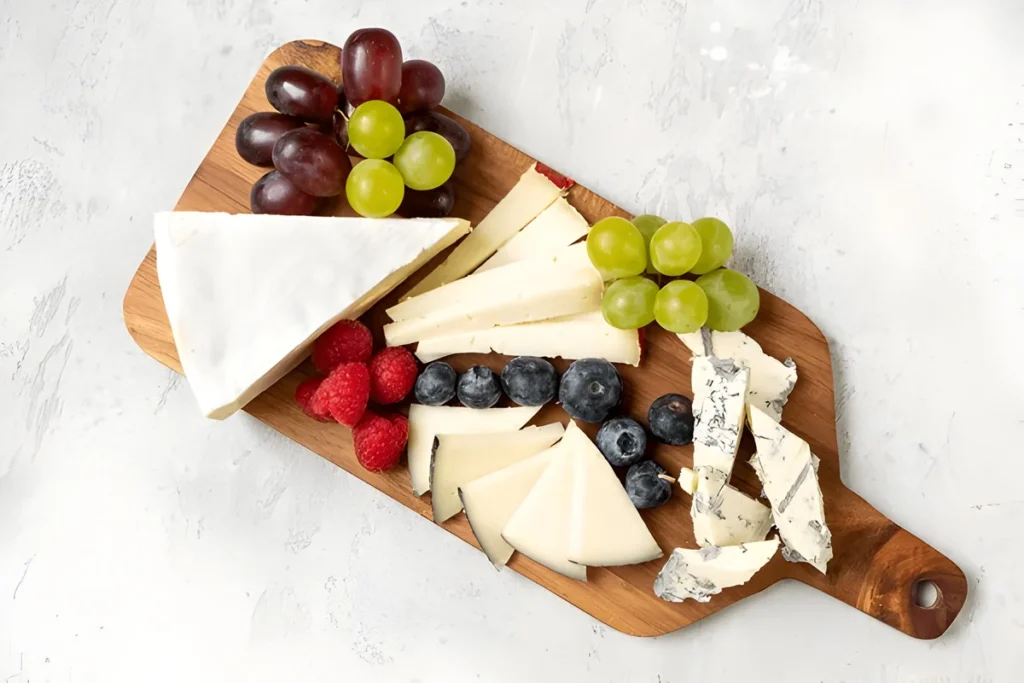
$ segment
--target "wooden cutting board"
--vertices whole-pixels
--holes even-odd
[[[825,577],[808,565],[787,563],[779,554],[745,586],[727,589],[707,603],[665,603],[653,595],[652,584],[665,559],[636,566],[590,570],[587,584],[570,580],[517,554],[508,566],[616,629],[632,635],[653,636],[679,629],[784,579],[794,579],[826,593],[913,637],[931,639],[943,634],[961,610],[967,595],[967,581],[962,571],[945,556],[886,518],[843,484],[840,477],[830,356],[824,335],[806,316],[769,292],[763,292],[760,316],[744,330],[775,357],[795,359],[800,378],[785,410],[784,425],[807,441],[821,460],[820,477],[835,554]],[[340,81],[339,48],[313,40],[287,43],[267,58],[175,207],[182,211],[249,212],[249,188],[267,170],[251,166],[238,157],[233,143],[239,121],[254,112],[272,110],[264,94],[264,81],[273,68],[300,63]],[[423,516],[431,518],[430,497],[416,498],[412,493],[406,467],[382,474],[367,473],[355,460],[348,428],[316,422],[303,414],[292,397],[298,382],[314,373],[308,361],[246,407],[247,412]],[[454,180],[457,199],[453,215],[478,223],[535,160],[453,113],[472,136],[472,151],[456,170]],[[668,392],[690,393],[690,353],[675,336],[653,325],[647,331],[644,361],[639,368],[620,367],[627,387],[624,409],[642,422],[653,399]],[[134,276],[122,304],[129,332],[145,353],[181,373],[157,278],[155,252],[151,249]],[[687,497],[676,486],[672,500],[660,508],[642,513],[667,556],[674,547],[695,547]],[[607,215],[630,215],[583,187],[574,186],[567,198],[592,223]],[[749,433],[744,439],[732,483],[754,496],[761,489],[747,460],[754,448]],[[652,456],[672,473],[692,464],[692,448],[655,445]],[[429,266],[364,316],[380,343],[384,312]],[[492,354],[457,356],[450,360],[457,370],[482,362],[499,371],[508,358]],[[442,525],[466,542],[477,545],[463,514]],[[931,581],[937,589],[938,599],[930,608],[916,604],[918,583]],[[556,405],[548,405],[534,422],[568,421],[568,416]],[[481,553],[479,572],[495,571]],[[352,215],[338,203],[337,215]],[[556,169],[571,176],[574,169]],[[561,372],[569,363],[557,361]]]

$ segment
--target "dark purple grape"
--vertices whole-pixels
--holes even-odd
[[[402,53],[400,43],[394,35],[385,29],[377,28],[359,29],[351,34],[345,43],[341,57],[342,75],[347,100],[354,107],[371,100],[384,100],[393,104],[397,103],[401,86],[402,74]]]
[[[236,149],[241,157],[249,163],[260,166],[271,166],[273,148],[277,141],[284,133],[305,126],[304,122],[298,118],[274,112],[259,112],[246,117],[240,124],[236,132]]]
[[[436,132],[449,141],[455,152],[456,162],[460,161],[470,152],[471,142],[469,134],[463,126],[453,119],[437,112],[430,111],[415,113],[406,118],[406,136],[422,131]]]
[[[336,85],[324,75],[302,66],[283,66],[273,71],[268,78],[265,85],[266,96],[271,105],[281,113],[295,116],[310,122],[329,122],[338,103],[338,91]]]
[[[454,206],[454,190],[450,180],[437,188],[431,190],[419,191],[406,188],[403,200],[397,211],[398,214],[409,218],[441,218],[449,216]]]
[[[350,144],[348,132],[348,117],[338,110],[335,114],[332,126],[332,133],[335,139],[348,154],[357,154]]]
[[[407,61],[403,64],[398,108],[404,114],[433,109],[439,105],[445,93],[445,80],[439,68],[429,61],[416,59]]]
[[[273,162],[276,169],[302,191],[315,196],[334,196],[343,192],[348,175],[352,168],[351,163],[341,146],[330,137],[311,128],[303,128],[288,132],[279,139],[273,150]]]
[[[254,185],[250,193],[250,206],[253,214],[303,215],[313,215],[317,213],[324,203],[324,199],[302,192],[278,171],[273,170],[261,177]]]

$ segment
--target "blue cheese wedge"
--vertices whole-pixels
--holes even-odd
[[[672,602],[681,602],[690,599],[700,602],[707,602],[724,589],[745,584],[762,568],[768,563],[778,550],[779,544],[777,538],[728,547],[709,546],[699,549],[675,549],[655,580],[654,591],[659,598]]]
[[[830,531],[826,523],[823,499],[817,476],[817,460],[807,443],[787,430],[763,410],[750,406],[750,428],[757,446],[757,453],[750,461],[763,486],[765,495],[770,501],[774,520],[785,545],[783,555],[788,561],[809,563],[824,574],[833,555]]]
[[[693,516],[695,537],[698,544],[702,546],[730,546],[764,540],[773,525],[771,511],[769,507],[726,484],[721,490],[719,494],[709,500],[702,499],[698,513]],[[684,467],[680,472],[678,483],[685,492],[691,496],[697,491],[699,476],[692,470]]]

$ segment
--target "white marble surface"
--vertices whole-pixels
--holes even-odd
[[[1017,360],[1024,326],[1024,107],[1024,6],[1017,0],[957,2],[781,0],[410,1],[398,2],[231,0],[172,2],[0,0],[0,676],[9,681],[669,681],[722,680],[898,683],[1019,681],[1024,662],[1024,538],[1024,372]],[[135,348],[121,323],[121,296],[151,240],[150,214],[171,207],[262,59],[276,44],[308,36],[342,42],[352,29],[383,24],[398,33],[408,54],[437,60],[448,77],[451,107],[624,206],[684,218],[717,213],[736,227],[740,267],[814,318],[832,342],[845,480],[879,509],[953,558],[971,577],[971,600],[952,630],[937,642],[916,641],[799,584],[782,584],[683,631],[653,640],[624,637],[513,573],[494,573],[473,549],[244,415],[217,424],[201,419],[185,384]]]

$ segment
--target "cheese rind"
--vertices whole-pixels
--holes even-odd
[[[717,496],[709,500],[711,507],[698,509],[698,514],[693,516],[695,539],[699,545],[729,546],[764,540],[773,524],[770,508],[726,484]],[[678,481],[682,489],[692,496],[698,488],[699,476],[692,470],[683,467],[680,473]]]
[[[807,562],[824,574],[827,570],[827,563],[832,557],[831,533],[826,523],[823,498],[818,480],[817,461],[808,444],[775,421],[770,415],[754,406],[750,406],[750,426],[757,448],[757,453],[750,461],[763,486],[765,494],[771,504],[773,518],[785,546],[783,554],[788,561]]]
[[[590,227],[585,218],[563,197],[559,197],[477,269],[477,272],[482,272],[517,261],[552,256],[588,234]]]
[[[458,493],[459,487],[535,455],[549,447],[561,438],[565,430],[559,422],[537,427],[527,427],[519,431],[475,434],[438,434],[431,460],[430,480],[433,520],[437,523],[442,523],[462,510],[462,503]]]
[[[181,365],[203,413],[218,420],[232,414],[293,369],[306,356],[313,340],[338,320],[357,317],[436,254],[470,230],[468,222],[458,219],[375,219],[184,212],[157,213],[154,218],[158,278]]]
[[[707,546],[700,549],[675,549],[654,581],[654,592],[659,598],[672,602],[681,602],[690,599],[705,603],[726,588],[745,584],[762,568],[768,563],[778,550],[779,543],[777,538],[727,547]]]
[[[412,404],[409,409],[408,463],[414,495],[422,495],[430,490],[430,463],[435,437],[440,434],[475,434],[518,430],[528,423],[539,411],[541,407],[523,407],[480,409],[446,406],[431,406]]]
[[[408,296],[415,296],[459,279],[471,272],[511,239],[565,192],[546,176],[537,171],[535,164],[527,170],[516,184],[478,225],[471,235],[455,248],[445,261],[410,290]]]
[[[550,464],[558,452],[557,444],[527,459],[459,486],[459,494],[469,523],[483,551],[495,567],[500,570],[508,562],[514,551],[501,535],[503,529],[539,478]]]
[[[605,321],[599,310],[537,322],[495,327],[483,330],[429,338],[420,341],[415,354],[424,364],[457,353],[496,353],[514,356],[520,355],[570,359],[601,358],[610,362],[637,366],[641,356],[638,331],[634,330],[619,330]]]

